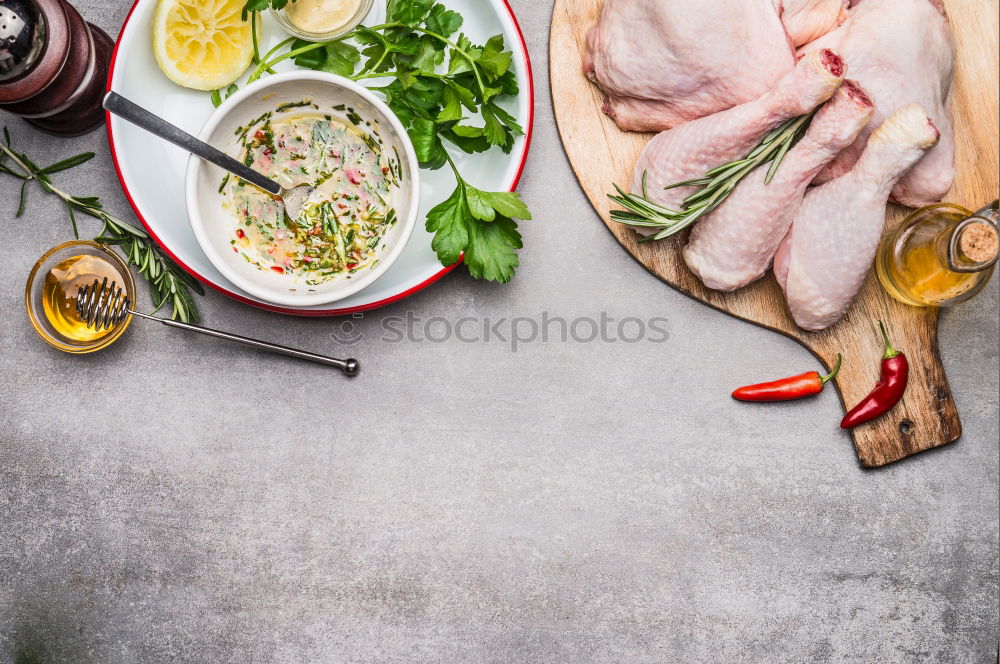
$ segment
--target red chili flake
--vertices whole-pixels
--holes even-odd
[[[348,179],[352,184],[356,185],[360,184],[363,178],[362,174],[358,170],[354,169],[347,169],[345,173]]]
[[[270,156],[274,153],[272,151],[269,147],[265,147],[263,151],[263,155],[266,156]]]
[[[274,271],[279,273],[284,274],[285,271],[283,267],[279,266],[271,266],[271,268],[270,269]]]
[[[348,206],[346,204],[342,203],[339,203],[337,204],[338,208],[343,210],[348,209]]]
[[[388,166],[383,166],[382,169],[381,168],[383,174],[387,174],[391,171],[390,170]]]
[[[242,239],[245,237],[245,233],[242,229],[238,229],[237,228],[236,233],[237,238]]]
[[[238,249],[234,246],[233,245],[232,250],[236,253],[238,253]]]
[[[265,135],[261,130],[257,130],[254,135],[254,139],[260,141],[262,141],[266,139]]]
[[[346,269],[350,270],[355,268],[358,264],[359,263],[351,263],[346,265]]]

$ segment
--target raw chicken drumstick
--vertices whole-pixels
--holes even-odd
[[[679,209],[683,199],[695,190],[691,186],[664,190],[665,186],[679,182],[703,177],[707,170],[746,156],[765,134],[787,120],[807,113],[831,97],[843,81],[844,69],[842,60],[832,50],[813,51],[801,59],[794,69],[775,83],[767,93],[754,100],[715,114],[698,119],[661,133],[652,139],[643,150],[633,171],[631,190],[636,193],[642,192],[643,172],[647,173],[647,191],[650,200],[672,209]]]
[[[729,291],[743,287],[765,274],[779,245],[787,232],[809,184],[822,167],[853,140],[869,121],[874,110],[870,98],[852,81],[846,80],[830,101],[817,112],[804,136],[784,158],[770,183],[765,184],[766,167],[757,168],[744,179],[722,205],[695,226],[683,254],[688,265],[708,288]]]
[[[771,0],[606,0],[596,25],[588,33],[583,70],[606,94],[604,110],[623,130],[658,131],[746,102],[765,93],[781,76],[794,67],[795,54]]]
[[[919,104],[908,104],[890,116],[872,135],[865,150],[851,171],[810,191],[795,215],[792,227],[775,257],[774,273],[784,290],[789,308],[797,324],[807,330],[821,330],[837,322],[845,313],[863,284],[871,266],[884,228],[887,200],[894,185],[939,139],[939,131]]]
[[[861,0],[851,12],[850,16],[842,26],[805,48],[831,48],[843,57],[854,79],[868,91],[877,110],[870,124],[850,147],[843,152],[821,173],[817,182],[830,180],[850,170],[866,145],[868,138],[884,119],[906,103],[920,103],[941,133],[940,141],[896,184],[892,194],[894,200],[904,205],[918,207],[940,201],[951,188],[954,177],[955,144],[950,112],[947,107],[954,63],[952,34],[939,0]]]

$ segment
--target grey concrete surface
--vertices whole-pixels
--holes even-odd
[[[966,431],[959,443],[874,472],[859,469],[848,438],[835,427],[842,413],[834,393],[786,407],[753,408],[729,400],[728,389],[749,379],[785,375],[815,366],[808,353],[786,339],[711,311],[670,290],[630,260],[596,218],[572,177],[553,124],[546,69],[550,2],[514,1],[534,58],[538,98],[535,140],[521,191],[537,216],[524,227],[523,267],[509,286],[477,283],[460,271],[410,299],[350,322],[366,337],[350,350],[365,361],[364,374],[351,383],[324,369],[138,323],[111,350],[89,357],[64,356],[36,339],[21,310],[24,279],[37,255],[70,235],[63,209],[34,192],[27,216],[14,220],[11,182],[0,179],[0,513],[0,663],[289,662],[930,662],[983,664],[996,661],[998,606],[998,286],[942,317],[942,351]],[[664,318],[667,341],[526,343],[394,342],[381,330],[386,316],[419,317],[613,317]],[[262,312],[211,293],[199,302],[207,324],[333,353],[342,320],[300,320]],[[88,148],[99,153],[92,166],[59,176],[69,190],[101,195],[113,211],[129,210],[115,179],[103,132],[68,142],[47,138],[8,116],[1,116],[22,148],[46,161]],[[128,4],[89,0],[78,4],[83,14],[115,35]]]

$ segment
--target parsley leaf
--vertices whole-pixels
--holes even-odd
[[[470,214],[477,219],[490,222],[495,219],[496,213],[488,198],[488,193],[471,187],[465,187],[466,191],[466,197]]]
[[[489,204],[498,214],[508,217],[527,220],[531,220],[531,214],[528,208],[520,198],[519,194],[515,192],[479,192],[485,194]]]
[[[484,134],[490,144],[505,147],[507,146],[509,137],[512,144],[513,139],[505,130],[503,125],[489,105],[483,107],[482,114],[484,121]]]
[[[512,61],[512,52],[507,51],[503,51],[504,43],[502,35],[496,35],[488,40],[481,54],[476,63],[479,67],[485,70],[492,75],[491,80],[494,80],[502,75],[510,68]]]
[[[448,199],[431,209],[428,213],[426,223],[427,231],[435,233],[432,243],[432,247],[443,265],[451,265],[459,260],[468,243],[469,238],[466,222],[468,211],[464,185],[460,183]]]
[[[444,37],[449,37],[460,29],[463,24],[463,17],[457,12],[447,9],[443,4],[435,4],[432,9],[426,21],[427,29]]]
[[[510,280],[519,264],[516,249],[522,248],[522,239],[514,222],[508,218],[497,216],[494,222],[486,224],[475,224],[469,227],[469,241],[465,256],[465,261],[472,277],[505,283]]]
[[[432,246],[443,264],[452,265],[464,253],[467,266],[474,277],[500,282],[508,282],[519,264],[516,250],[522,248],[522,240],[512,216],[530,220],[531,215],[517,193],[509,192],[485,192],[459,180],[455,190],[447,200],[432,209],[428,214],[426,225],[427,231],[435,233]]]
[[[399,22],[409,24],[416,24],[422,21],[427,15],[433,4],[433,0],[390,0],[387,9],[387,15],[390,21]]]
[[[357,64],[361,59],[361,52],[354,46],[345,42],[335,41],[322,43],[322,48],[304,52],[294,58],[295,64],[300,67],[324,71],[346,77],[354,74]],[[304,40],[297,39],[291,45],[292,50],[312,43]]]
[[[452,87],[447,87],[443,90],[442,99],[444,103],[436,118],[437,123],[442,123],[461,120],[463,116],[461,99]]]
[[[441,168],[448,160],[434,121],[418,117],[414,119],[407,131],[413,142],[417,158],[422,167],[434,170]]]
[[[477,153],[489,150],[491,146],[483,134],[483,129],[478,127],[460,125],[456,125],[441,133],[443,137],[467,153]]]
[[[433,74],[438,66],[443,60],[444,55],[438,47],[439,42],[433,38],[429,37],[424,37],[420,39],[417,51],[411,63],[413,68],[423,73]]]

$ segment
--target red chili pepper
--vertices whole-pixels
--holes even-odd
[[[237,238],[242,239],[245,237],[245,233],[242,229],[238,229],[237,228],[236,233]]]
[[[821,376],[818,372],[814,371],[774,381],[741,387],[735,390],[732,394],[735,399],[743,401],[768,402],[798,399],[820,393],[826,383],[837,375],[841,367],[843,357],[838,352],[836,365],[833,371],[825,376]]]
[[[285,271],[283,267],[279,266],[271,266],[271,270],[284,274]]]
[[[841,423],[842,428],[849,429],[878,417],[894,407],[901,399],[907,386],[909,369],[907,360],[905,355],[893,347],[889,340],[884,324],[878,321],[885,347],[881,365],[881,377],[871,392],[858,404],[846,414]]]

